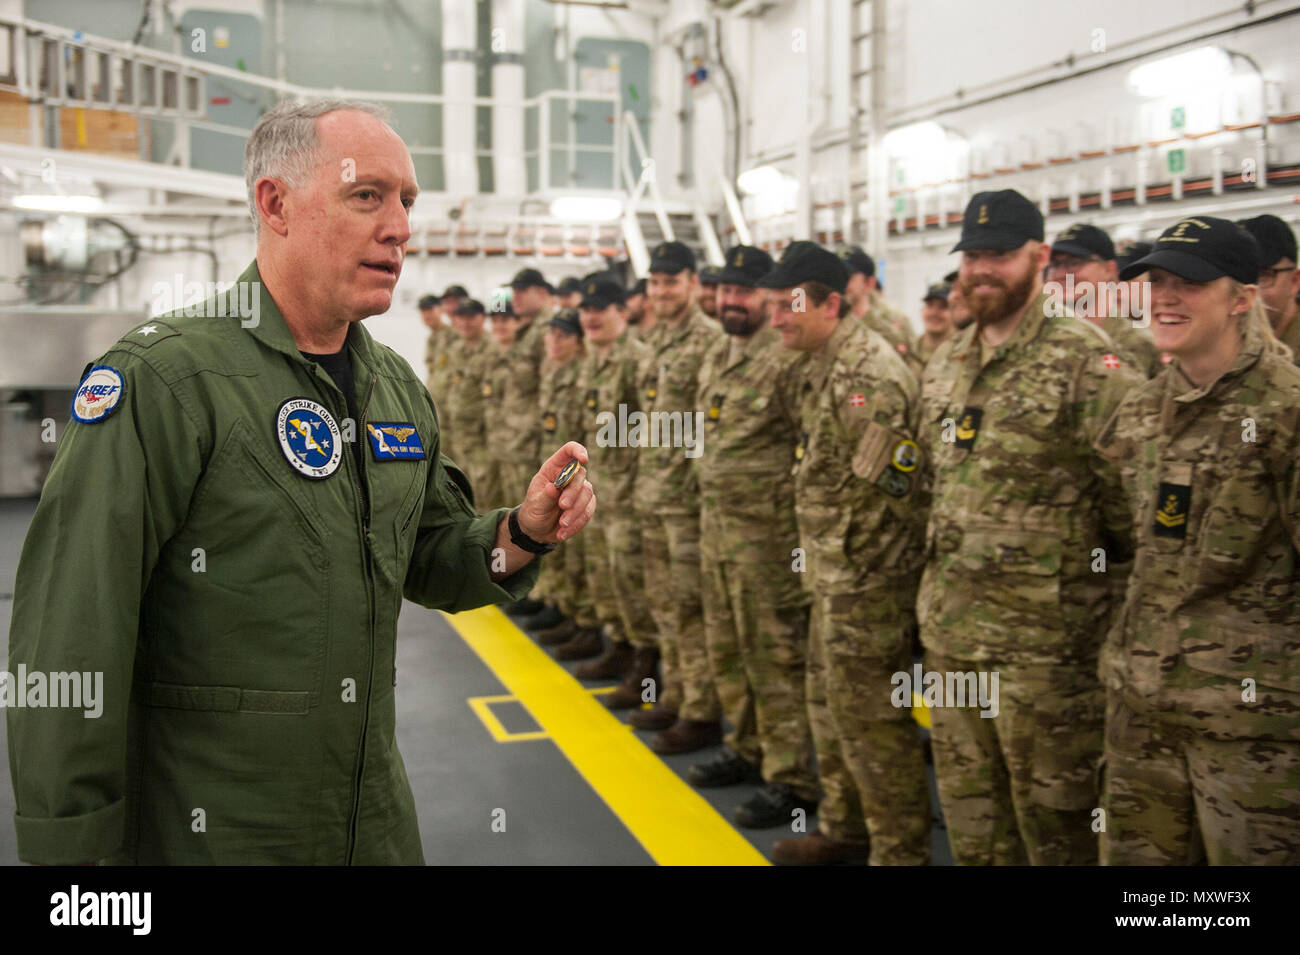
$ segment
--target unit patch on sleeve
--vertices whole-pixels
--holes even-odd
[[[421,438],[414,424],[398,422],[373,422],[366,425],[373,455],[376,461],[419,460],[425,459],[426,455]]]
[[[115,368],[105,365],[95,365],[84,377],[76,390],[71,409],[72,417],[77,421],[88,424],[98,423],[108,418],[116,411],[124,395],[125,383],[122,374]]]
[[[280,406],[276,418],[276,435],[284,456],[293,469],[305,477],[316,480],[325,479],[337,471],[342,461],[342,443],[339,427],[330,413],[323,405],[304,397],[286,399]]]

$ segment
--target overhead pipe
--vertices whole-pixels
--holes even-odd
[[[449,100],[442,105],[442,118],[445,191],[452,195],[466,195],[478,192],[476,149],[475,108],[472,102],[476,94],[475,69],[476,4],[445,1],[442,6],[443,58],[443,95]]]
[[[524,120],[525,74],[523,56],[523,37],[526,0],[492,0],[491,9],[492,22],[495,26],[492,62],[492,98],[498,103],[492,107],[492,156],[496,194],[508,196],[522,196],[528,192],[524,137]],[[502,48],[496,51],[498,37]],[[499,105],[502,103],[516,103],[520,105]]]

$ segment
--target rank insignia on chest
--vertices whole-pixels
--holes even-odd
[[[652,401],[657,398],[657,386],[651,384],[646,391],[646,396],[648,400]]]
[[[1184,485],[1162,482],[1159,487],[1153,530],[1155,536],[1185,539],[1187,518],[1190,505],[1191,489],[1189,485]]]
[[[982,408],[966,407],[957,420],[954,445],[958,448],[971,449],[978,434],[982,418]]]
[[[598,403],[598,389],[589,389],[586,394],[586,407],[590,410],[596,410]]]
[[[721,406],[725,398],[725,394],[714,394],[712,402],[708,410],[708,417],[710,421],[717,421],[720,417]]]
[[[805,456],[809,438],[809,434],[806,430],[800,433],[799,440],[794,452],[794,456],[796,463],[801,462]]]
[[[442,367],[447,365],[448,361],[448,355],[445,353],[440,356],[439,361],[439,366]]]
[[[421,438],[414,424],[397,422],[376,422],[365,425],[375,461],[422,460],[426,455]]]
[[[493,390],[491,384],[485,381],[482,385],[481,392],[484,397],[489,397],[493,394]]]
[[[305,477],[317,480],[327,478],[338,470],[342,460],[342,442],[340,429],[329,411],[322,405],[307,398],[289,398],[279,406],[276,419],[276,435],[283,454],[293,469]]]
[[[557,417],[555,413],[548,411],[543,414],[542,421],[543,429],[548,433],[554,433],[558,428]]]

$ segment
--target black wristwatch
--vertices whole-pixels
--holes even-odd
[[[517,547],[527,552],[538,555],[545,555],[555,550],[557,545],[553,543],[544,543],[536,541],[524,533],[517,519],[518,506],[509,512],[508,519],[508,529],[512,543]]]

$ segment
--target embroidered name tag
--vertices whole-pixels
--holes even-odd
[[[400,422],[394,423],[375,422],[365,425],[375,461],[420,460],[425,458],[426,454],[421,437],[413,424]]]

